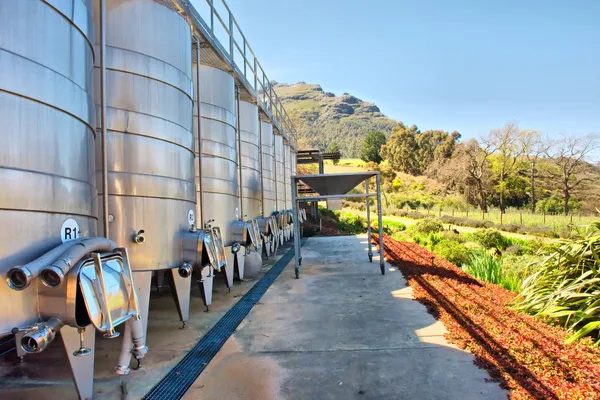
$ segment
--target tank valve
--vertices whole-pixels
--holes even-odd
[[[204,228],[206,229],[210,229],[212,227],[212,223],[216,220],[212,219],[207,220],[204,224]]]
[[[133,241],[138,244],[143,244],[145,241],[145,237],[144,235],[145,231],[143,230],[139,230],[135,236],[133,237]]]
[[[92,350],[91,349],[84,346],[84,338],[85,328],[78,328],[78,332],[80,341],[80,348],[72,353],[75,357],[79,357],[84,356],[91,354]]]
[[[23,350],[27,353],[37,353],[41,352],[47,348],[48,344],[54,340],[57,332],[64,326],[64,323],[58,319],[54,317],[45,322],[39,323],[31,327],[30,331],[23,336],[20,344]]]
[[[182,278],[187,278],[191,276],[192,272],[192,266],[188,263],[187,262],[185,263],[179,267],[178,272],[179,276]]]
[[[241,247],[240,243],[237,243],[237,242],[232,245],[232,250],[231,248],[232,253],[236,253],[240,251]]]

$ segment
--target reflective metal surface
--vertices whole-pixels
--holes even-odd
[[[110,237],[120,245],[128,247],[132,268],[137,271],[142,271],[171,268],[181,265],[181,232],[188,229],[191,220],[195,220],[195,198],[192,117],[191,38],[188,24],[180,15],[161,5],[150,0],[108,0],[106,6],[106,73],[108,176]],[[144,240],[134,243],[133,239],[142,229]],[[95,68],[95,78],[98,85],[99,68]],[[99,105],[99,90],[96,90],[96,104]],[[95,0],[96,18],[99,0]],[[101,180],[99,168],[96,177]]]
[[[273,212],[277,210],[276,199],[275,166],[275,155],[273,125],[262,120],[260,123],[262,142],[262,173],[263,207],[263,216],[267,217],[271,216]]]
[[[200,222],[205,222],[210,219],[214,219],[213,225],[220,228],[224,246],[231,246],[231,224],[240,218],[239,211],[239,205],[236,139],[236,119],[235,114],[236,106],[234,80],[230,74],[216,68],[200,65],[200,78],[201,124],[200,129],[202,140],[202,171],[203,199],[198,199],[198,203],[202,201],[204,214]],[[197,118],[194,118],[194,134],[198,135]],[[196,161],[196,180],[199,184],[198,170]],[[198,64],[193,64],[194,71]],[[192,78],[196,79],[195,71]],[[199,190],[195,196],[199,197]],[[198,108],[194,107],[194,113]]]
[[[242,173],[242,209],[247,219],[253,219],[262,215],[261,208],[261,190],[260,159],[261,155],[259,125],[258,107],[254,104],[240,100],[239,106],[240,132],[240,145]]]
[[[88,311],[89,318],[96,329],[102,332],[109,332],[122,323],[132,317],[138,317],[137,302],[134,298],[135,294],[133,289],[131,272],[126,259],[119,254],[103,256],[100,264],[95,264],[95,259],[89,259],[82,262],[79,271],[79,286]]]
[[[284,153],[284,141],[283,137],[275,130],[275,160],[276,190],[277,202],[276,200],[277,211],[284,210],[286,205],[285,198],[285,171],[284,164],[285,166]]]
[[[61,243],[61,228],[66,219],[73,219],[77,226],[77,236],[96,235],[96,191],[93,180],[94,162],[94,115],[92,94],[93,33],[90,21],[91,0],[0,1],[0,186],[2,194],[0,198],[0,267],[0,298],[5,306],[0,311],[0,337],[14,327],[28,325],[38,320],[36,289],[35,284],[20,292],[10,289],[4,281],[4,276],[10,268],[27,263]]]
[[[291,148],[288,142],[284,140],[284,171],[285,193],[285,210],[292,210],[291,185],[291,175],[292,175],[291,171],[292,165],[291,154]]]

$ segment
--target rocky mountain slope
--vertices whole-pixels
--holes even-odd
[[[317,148],[324,151],[333,140],[337,142],[344,157],[358,157],[363,140],[367,133],[376,130],[382,131],[388,134],[397,122],[383,115],[375,104],[363,101],[347,93],[337,96],[329,92],[324,92],[320,85],[301,82],[291,85],[279,83],[275,85],[275,90],[282,100],[287,111],[294,122],[298,130],[301,148]]]

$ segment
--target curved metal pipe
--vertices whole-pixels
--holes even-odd
[[[27,333],[21,338],[20,347],[27,353],[37,353],[41,352],[47,348],[48,344],[52,342],[55,338],[56,334],[64,325],[62,321],[53,317],[48,320],[39,324],[37,324]]]
[[[143,359],[148,350],[146,344],[146,340],[143,328],[142,319],[132,318],[125,323],[125,330],[118,364],[115,368],[115,372],[120,375],[128,375],[130,372],[130,363],[132,354],[137,361]]]
[[[49,265],[41,270],[40,277],[44,285],[51,287],[55,287],[60,285],[65,281],[65,276],[72,267],[87,254],[94,252],[111,251],[118,247],[116,243],[109,239],[101,237],[96,238],[90,238],[84,239],[70,247],[65,251]]]
[[[31,283],[31,281],[39,275],[43,268],[47,266],[54,261],[64,252],[76,244],[85,239],[79,238],[62,244],[58,246],[36,259],[22,266],[13,268],[8,271],[6,276],[6,280],[9,287],[17,291],[26,289]]]

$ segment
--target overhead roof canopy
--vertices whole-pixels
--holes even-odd
[[[367,179],[380,174],[377,172],[362,172],[358,173],[327,174],[311,175],[302,175],[294,176],[294,178],[300,180],[305,184],[310,187],[316,192],[323,196],[330,195],[344,195]]]

